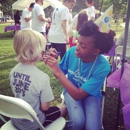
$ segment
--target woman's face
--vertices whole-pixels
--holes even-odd
[[[75,5],[75,2],[68,2],[67,0],[66,5],[66,7],[70,10],[72,10]]]
[[[81,58],[84,62],[86,59],[90,59],[90,60],[94,58],[96,54],[98,54],[99,49],[95,48],[95,46],[93,42],[94,38],[93,40],[93,37],[88,37],[82,36],[80,35],[78,39],[78,42],[76,46],[76,50],[75,55],[76,53],[76,57]]]

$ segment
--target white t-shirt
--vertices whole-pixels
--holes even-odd
[[[92,6],[90,7],[89,7],[86,9],[88,17],[88,20],[91,20],[91,17],[94,17],[95,19],[95,8],[96,7]]]
[[[48,38],[49,42],[56,43],[63,43],[65,44],[66,42],[64,33],[61,26],[61,21],[63,20],[67,20],[67,24],[69,19],[70,13],[69,15],[69,10],[66,6],[62,5],[61,6],[56,8],[53,13],[52,18],[52,23],[51,27],[49,31]]]
[[[19,63],[13,68],[9,75],[11,88],[14,95],[16,97],[24,100],[31,105],[34,110],[37,114],[37,116],[42,124],[44,123],[45,119],[45,115],[40,106],[41,106],[41,103],[49,102],[53,100],[54,98],[50,84],[50,79],[48,75],[42,71],[40,70],[35,66],[22,64],[23,63]],[[18,119],[11,119],[14,125],[18,128],[22,130],[35,130],[39,127],[38,126],[36,122],[32,122],[28,120]]]
[[[22,13],[21,26],[20,26],[22,31],[23,30],[31,29],[31,21],[30,19],[27,23],[25,20],[25,18],[27,18],[31,17],[31,13],[28,9],[27,7],[26,9],[24,9]]]
[[[70,30],[72,26],[71,27],[72,23],[72,16],[71,12],[69,12],[69,16],[68,23],[68,30]]]
[[[32,21],[32,29],[38,32],[46,32],[45,27],[46,29],[46,22],[39,20],[38,16],[41,15],[43,15],[45,18],[45,14],[43,10],[42,6],[38,5],[40,4],[35,3],[34,7],[32,11],[32,18],[33,16]]]
[[[75,29],[77,25],[78,18],[78,14],[76,14],[72,20],[72,24],[71,25],[73,29]]]

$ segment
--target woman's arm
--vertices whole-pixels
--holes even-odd
[[[40,21],[49,22],[51,21],[50,18],[46,18],[42,15],[39,15],[38,17]]]
[[[29,18],[24,18],[26,22],[30,21],[32,18],[33,17],[27,17]]]
[[[69,43],[68,37],[67,26],[67,20],[62,20],[61,22],[61,26],[65,36],[66,42],[67,43]]]
[[[92,6],[91,13],[91,20],[94,21],[95,19],[95,8],[96,7]]]
[[[78,88],[69,81],[67,77],[66,79],[66,77],[62,72],[60,69],[55,75],[59,80],[60,82],[70,95],[76,100],[80,100],[86,97],[87,95],[88,97],[88,93],[83,90],[82,88]]]
[[[47,55],[47,56],[44,57],[44,61],[47,66],[49,67],[52,72],[56,77],[57,78],[58,78],[60,82],[70,95],[76,100],[80,100],[86,97],[87,95],[88,97],[88,93],[83,90],[82,88],[78,88],[69,81],[60,69],[59,67],[56,59],[52,57]]]

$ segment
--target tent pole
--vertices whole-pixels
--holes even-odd
[[[126,52],[127,43],[128,33],[129,28],[130,14],[130,0],[128,0],[127,7],[127,13],[125,27],[125,31],[124,40],[123,47],[122,58],[121,63],[122,61],[121,69],[121,71],[120,80],[123,74],[124,68],[124,63],[128,61],[125,60]],[[116,118],[117,116],[116,121],[116,126],[115,130],[118,130],[119,117],[120,113],[120,106],[121,102],[120,97],[120,91],[118,94],[118,101],[117,110],[117,114]]]

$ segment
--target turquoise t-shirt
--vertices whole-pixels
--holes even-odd
[[[79,68],[79,58],[76,57],[75,53],[76,47],[71,47],[66,53],[59,64],[59,66],[62,71],[65,75],[67,74],[69,80],[77,87],[79,87],[79,81],[80,83],[80,87],[90,95],[92,95],[100,99],[102,98],[101,90],[105,77],[109,74],[110,70],[110,66],[107,60],[103,55],[99,55],[92,70],[88,79],[87,80],[88,72],[89,74],[91,68],[93,64],[93,62],[85,63],[81,61],[80,66]],[[79,69],[80,71],[80,77],[79,74]],[[64,91],[66,91],[65,88]]]

